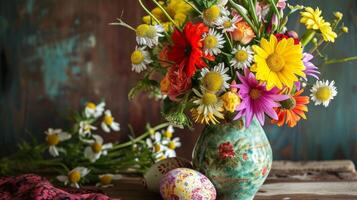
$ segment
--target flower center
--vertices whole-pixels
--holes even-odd
[[[184,51],[184,52],[186,56],[190,56],[192,48],[189,44],[188,47],[187,45]]]
[[[168,148],[173,150],[176,149],[176,146],[175,142],[171,141],[170,141],[168,145]]]
[[[276,53],[274,53],[270,55],[267,59],[267,64],[270,69],[274,72],[279,72],[283,69],[285,65],[285,61],[283,57],[280,55]]]
[[[104,175],[100,177],[100,181],[101,185],[108,185],[112,183],[112,176],[108,175]]]
[[[155,144],[154,147],[154,152],[160,152],[161,150],[161,145],[159,144]]]
[[[329,88],[330,87],[322,87],[318,89],[316,93],[317,100],[318,98],[321,101],[326,101],[330,99],[331,97],[331,92]]]
[[[172,138],[173,134],[171,131],[165,131],[163,135],[165,136],[163,137],[170,138],[168,139]]]
[[[218,6],[216,5],[214,5],[204,11],[204,17],[207,21],[212,22],[216,21],[218,18],[220,14],[220,10]]]
[[[144,56],[142,52],[138,50],[136,50],[132,53],[131,58],[131,62],[134,64],[139,64],[143,62],[144,60]]]
[[[149,28],[146,33],[146,36],[149,38],[154,38],[157,34],[156,28],[153,26],[149,26]]]
[[[253,88],[250,92],[249,94],[252,99],[255,100],[261,97],[261,91],[257,89]]]
[[[136,32],[137,36],[141,37],[145,37],[150,28],[150,26],[146,24],[142,24],[140,25],[136,28]]]
[[[104,122],[108,125],[112,125],[112,124],[114,120],[112,116],[106,115],[104,118]]]
[[[248,54],[247,52],[243,50],[240,50],[236,52],[235,55],[235,59],[240,62],[243,62],[247,60],[248,58]]]
[[[96,109],[96,104],[92,103],[93,102],[88,102],[86,106],[87,108],[92,109]]]
[[[211,49],[216,47],[218,43],[218,41],[216,37],[212,35],[208,35],[204,40],[204,43],[205,47]]]
[[[102,144],[97,143],[93,143],[91,146],[92,151],[95,153],[97,153],[101,152],[102,148]]]
[[[232,22],[228,20],[223,23],[223,27],[226,28],[226,29],[231,27],[232,26]]]
[[[224,81],[220,73],[216,72],[209,72],[204,76],[203,80],[203,84],[206,89],[212,92],[216,92],[216,91],[220,90],[223,84],[223,80]]]
[[[52,146],[53,145],[57,145],[59,143],[60,139],[58,135],[59,134],[50,134],[52,135],[48,135],[47,138],[47,143]]]
[[[207,106],[212,105],[213,105],[217,102],[217,98],[215,94],[209,93],[205,93],[202,97],[202,103]]]
[[[81,180],[81,175],[79,171],[72,171],[74,172],[70,172],[68,176],[68,178],[70,182],[75,183],[79,182],[80,178]]]
[[[296,100],[292,97],[288,99],[280,102],[282,108],[290,110],[294,108],[295,108],[296,104]]]

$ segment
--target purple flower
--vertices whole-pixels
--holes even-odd
[[[309,62],[314,58],[312,54],[306,53],[304,53],[303,56],[303,63],[305,67],[305,71],[303,72],[307,75],[305,76],[311,76],[319,80],[319,77],[318,77],[320,73],[318,70],[318,66],[317,68],[312,62]],[[304,79],[307,80],[307,78]]]
[[[251,73],[247,68],[245,71],[245,76],[241,76],[238,72],[237,75],[241,83],[231,86],[239,89],[239,94],[242,100],[242,101],[237,109],[238,113],[234,120],[236,120],[244,116],[246,121],[245,123],[246,127],[249,127],[255,115],[261,125],[264,125],[265,118],[265,114],[266,114],[273,119],[278,119],[277,113],[275,112],[273,108],[280,107],[280,104],[276,102],[285,100],[290,97],[286,95],[282,95],[278,94],[279,90],[276,88],[267,91],[265,84],[262,84],[257,81],[253,73]]]

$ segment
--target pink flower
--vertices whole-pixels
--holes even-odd
[[[239,89],[239,94],[242,100],[241,103],[237,109],[238,113],[234,119],[235,120],[245,116],[245,123],[246,127],[249,127],[252,121],[254,116],[257,118],[261,125],[264,125],[265,117],[266,113],[270,118],[275,119],[279,119],[274,109],[281,106],[277,102],[285,100],[289,98],[287,95],[282,95],[278,94],[279,91],[276,87],[268,91],[266,88],[265,84],[262,84],[257,81],[253,73],[251,73],[247,68],[245,71],[245,77],[237,73],[239,79],[241,83],[233,86]]]
[[[221,144],[220,144],[218,148],[219,152],[219,157],[220,155],[221,159],[234,158],[235,154],[233,146],[230,142],[226,142]]]

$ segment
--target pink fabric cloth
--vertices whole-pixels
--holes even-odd
[[[88,191],[82,190],[74,190],[70,192],[65,190],[54,187],[49,181],[42,177],[36,175],[30,174],[20,175],[22,176],[12,177],[4,177],[0,178],[0,200],[31,200],[29,199],[38,200],[114,200],[103,194],[97,193],[93,193]]]

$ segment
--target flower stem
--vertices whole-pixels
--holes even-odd
[[[136,31],[133,27],[123,21],[122,19],[118,18],[117,19],[118,22],[113,22],[108,24],[111,25],[117,25],[125,27],[131,30]]]
[[[145,133],[138,137],[132,140],[125,143],[120,144],[116,145],[114,145],[114,147],[110,150],[116,150],[127,147],[142,140],[147,137],[150,133],[149,129],[148,131],[145,132]],[[156,126],[152,128],[153,131],[157,131],[158,130],[166,127],[170,125],[170,123],[163,123],[161,124]]]
[[[249,25],[258,36],[258,31],[257,27],[254,26],[252,22],[247,16],[248,15],[244,12],[243,8],[244,10],[244,8],[237,4],[232,0],[229,0],[230,4],[235,8],[240,15]]]
[[[352,56],[354,57],[348,57],[340,59],[336,59],[328,60],[324,63],[326,64],[331,64],[340,63],[347,62],[355,60],[357,60],[357,56]]]
[[[193,9],[201,15],[202,15],[202,12],[194,5],[190,2],[186,0],[184,0],[186,4],[190,5]]]
[[[316,31],[312,30],[309,30],[302,36],[301,43],[303,47],[307,45],[312,40],[315,35]]]
[[[152,2],[154,2],[162,11],[165,15],[171,22],[171,24],[172,22],[174,26],[181,31],[182,31],[181,29],[175,22],[172,18],[167,12],[165,9],[166,8],[163,8],[161,4],[155,0],[152,0]]]

